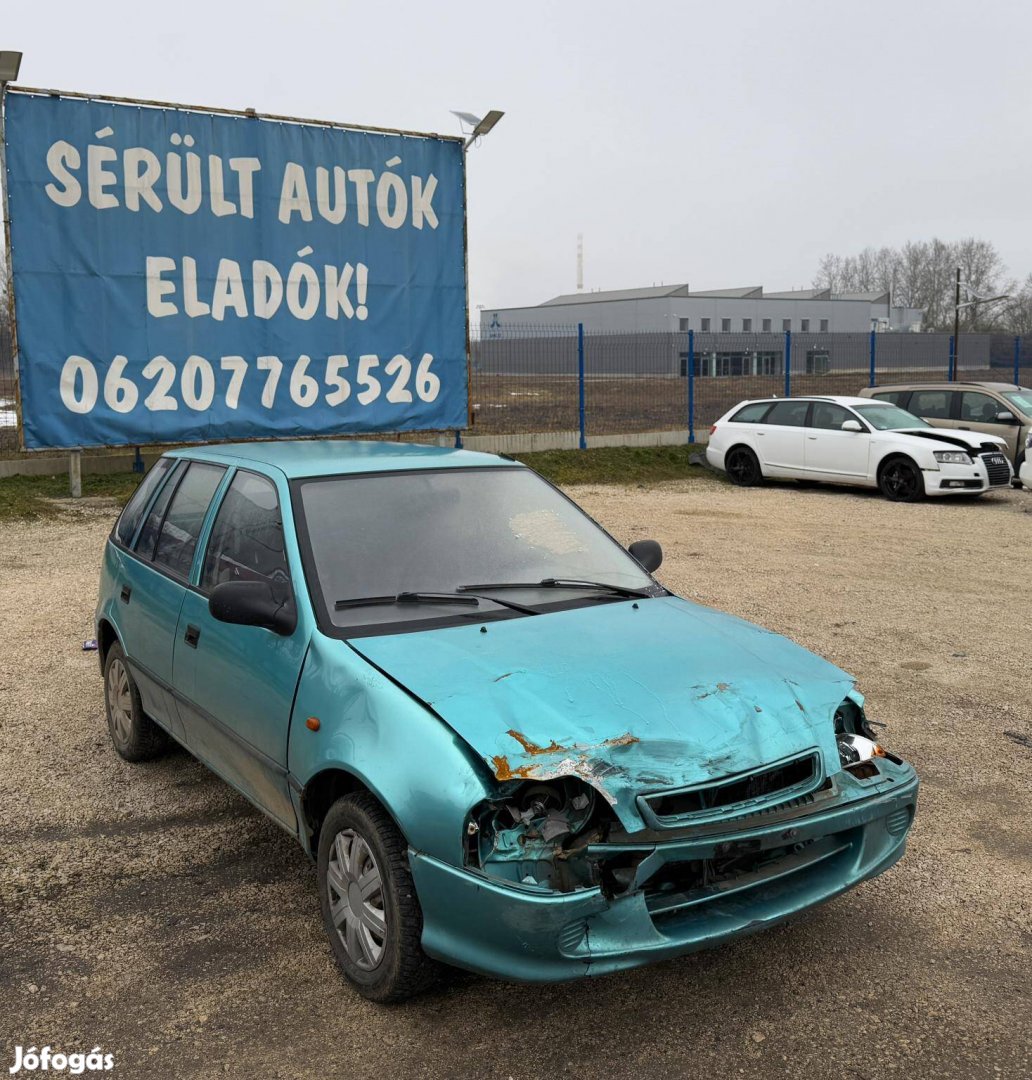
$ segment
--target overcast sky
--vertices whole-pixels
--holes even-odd
[[[470,302],[490,307],[532,304],[576,287],[576,234],[584,233],[586,288],[615,288],[688,281],[694,289],[761,284],[770,289],[809,286],[820,255],[923,238],[977,236],[993,241],[1016,278],[1032,271],[1029,231],[1032,7],[1017,0],[839,3],[784,0],[713,2],[408,2],[178,0],[174,5],[72,0],[9,2],[4,9],[0,47],[25,52],[20,84],[239,108],[410,129],[458,133],[451,109],[507,111],[500,125],[469,156]]]

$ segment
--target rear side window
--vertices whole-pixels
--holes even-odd
[[[191,462],[170,503],[159,533],[153,560],[178,577],[188,578],[199,534],[213,496],[225,472],[224,467],[198,462]]]
[[[746,405],[731,417],[731,422],[742,423],[760,423],[770,406],[770,402],[760,402]]]
[[[855,416],[846,409],[838,405],[827,402],[815,402],[813,408],[810,424],[811,427],[829,430],[841,430],[842,424],[851,419],[856,420]]]
[[[910,391],[891,391],[887,392],[880,392],[873,395],[874,400],[885,401],[906,408],[906,400],[910,395]]]
[[[173,470],[148,512],[135,546],[135,551],[142,557],[149,560],[153,558],[155,543],[170,500],[186,467],[181,461],[173,462]]]
[[[950,419],[951,392],[938,390],[934,391],[929,390],[925,391],[915,391],[912,395],[908,410],[922,418]]]
[[[171,458],[161,457],[141,482],[124,509],[116,525],[116,538],[127,547],[132,542],[150,499],[168,473],[174,462]]]
[[[805,426],[809,402],[805,401],[786,400],[776,403],[771,409],[766,418],[766,423],[784,426]]]
[[[200,583],[201,591],[208,592],[219,584],[232,581],[260,581],[275,584],[289,581],[281,513],[274,484],[267,478],[241,470],[234,476],[216,516],[208,546]]]
[[[963,392],[961,396],[960,415],[961,420],[979,423],[997,423],[997,413],[1004,410],[1004,406],[988,395],[977,392]]]

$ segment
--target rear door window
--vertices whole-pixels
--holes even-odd
[[[907,408],[907,400],[910,396],[910,391],[888,391],[874,394],[873,399],[881,401],[886,401],[904,408]]]
[[[155,543],[170,500],[187,465],[181,461],[173,461],[173,469],[147,514],[133,549],[143,558],[151,560],[153,556]]]
[[[810,405],[808,401],[785,400],[777,403],[772,407],[766,418],[766,424],[803,427],[806,423],[807,413]]]
[[[128,502],[117,522],[115,533],[118,540],[128,547],[131,543],[151,498],[174,464],[174,459],[163,457],[157,461],[144,478]]]
[[[977,392],[963,392],[960,396],[960,419],[963,421],[987,424],[997,423],[997,413],[1003,411],[1004,407],[989,395]]]
[[[952,395],[951,391],[937,390],[914,391],[907,411],[924,418],[950,419],[951,399]]]
[[[170,503],[159,533],[154,553],[153,561],[178,577],[186,579],[189,575],[198,538],[212,498],[225,472],[225,467],[199,462],[191,462]]]
[[[742,423],[761,423],[765,414],[771,406],[769,402],[761,402],[747,405],[741,409],[731,417],[731,422]]]

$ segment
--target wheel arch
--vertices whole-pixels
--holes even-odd
[[[408,842],[404,829],[396,816],[381,795],[356,773],[339,765],[330,765],[313,775],[298,793],[298,800],[301,813],[299,822],[302,832],[301,840],[306,851],[314,860],[317,856],[319,840],[322,824],[331,807],[341,798],[353,793],[364,793],[373,797],[394,823],[402,837]]]
[[[724,451],[725,472],[728,458],[737,450],[745,450],[753,456],[757,464],[761,477],[765,478],[764,463],[759,454],[756,447],[740,436]]]
[[[112,644],[117,643],[121,644],[119,636],[114,626],[105,616],[98,621],[97,631],[98,657],[102,673],[105,666],[108,652]]]

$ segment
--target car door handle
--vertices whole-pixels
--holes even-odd
[[[816,441],[818,437],[816,436],[807,436],[808,441]]]
[[[132,591],[131,587],[127,585],[123,585],[120,592],[120,598],[122,602],[128,604],[130,600]]]
[[[958,429],[967,431],[972,429],[968,426],[964,425],[958,425]]]
[[[199,640],[200,632],[198,627],[192,624],[187,626],[184,636],[185,643],[192,648],[196,648]]]

